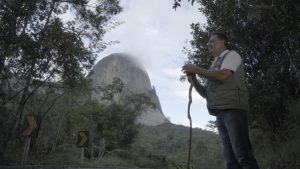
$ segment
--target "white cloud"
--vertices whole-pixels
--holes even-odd
[[[121,0],[121,4],[125,10],[114,18],[115,21],[123,22],[125,23],[107,33],[104,38],[107,42],[117,40],[121,43],[109,47],[100,54],[100,59],[112,53],[121,52],[129,53],[136,57],[143,64],[149,75],[152,85],[154,85],[161,102],[162,108],[166,116],[169,116],[174,123],[186,125],[182,119],[186,118],[184,113],[188,99],[188,90],[189,86],[188,82],[182,83],[179,80],[180,75],[182,75],[181,66],[187,59],[182,52],[185,41],[191,39],[191,33],[190,24],[194,22],[199,22],[204,23],[205,19],[198,11],[198,6],[192,6],[186,2],[182,2],[182,7],[176,10],[172,9],[173,0]],[[199,126],[205,126],[207,120],[212,118],[207,115],[205,100],[194,91],[193,97],[193,104],[201,107],[196,108],[201,111],[205,120],[198,120]]]

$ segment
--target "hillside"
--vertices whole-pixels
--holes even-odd
[[[184,168],[186,168],[188,156],[189,127],[167,123],[156,126],[139,125],[139,133],[134,143],[126,149],[116,149],[106,153],[103,157],[90,157],[91,147],[85,149],[84,167],[100,168],[111,167],[140,168],[163,169],[174,169],[180,165]],[[222,168],[223,164],[221,154],[221,149],[218,140],[218,135],[212,132],[203,130],[198,128],[193,128],[192,153],[191,163],[195,169],[211,169]],[[80,167],[82,163],[81,158],[81,149],[76,147],[75,145],[71,145],[62,149],[54,151],[49,154],[42,157],[31,155],[28,160],[28,165],[59,166],[69,166]],[[95,150],[94,148],[94,153],[98,153]]]
[[[139,167],[169,168],[173,168],[179,165],[186,167],[188,157],[189,137],[189,128],[181,125],[167,124],[164,124],[156,126],[141,126],[140,133],[139,137],[136,143],[134,143],[131,151],[136,152],[136,161],[138,165],[144,160],[147,165]],[[193,128],[192,147],[192,151],[191,164],[196,168],[200,168],[211,169],[220,168],[223,166],[220,147],[218,137],[215,133],[197,128]]]
[[[166,169],[170,168],[175,168],[181,164],[185,169],[187,162],[188,154],[189,128],[184,126],[171,124],[162,124],[157,126],[152,126],[140,125],[139,135],[135,142],[128,151],[115,151],[116,155],[121,159],[125,161],[129,164],[143,168],[162,168]],[[198,128],[193,128],[192,150],[192,154],[191,163],[196,169],[201,168],[210,169],[221,168],[223,165],[221,154],[221,149],[218,140],[218,136],[212,132],[203,130]]]

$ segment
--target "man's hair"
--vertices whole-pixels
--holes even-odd
[[[215,35],[219,38],[217,39],[224,40],[224,43],[227,49],[228,46],[228,37],[225,33],[219,32],[213,32],[212,35]]]

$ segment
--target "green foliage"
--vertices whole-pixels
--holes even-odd
[[[78,132],[80,130],[89,130],[92,136],[96,138],[100,138],[105,139],[105,144],[104,146],[106,151],[109,152],[116,149],[122,149],[127,148],[131,145],[138,133],[138,128],[136,123],[137,119],[141,114],[141,112],[150,106],[153,106],[153,104],[148,96],[144,94],[131,94],[126,96],[125,99],[118,103],[113,101],[114,96],[122,91],[124,85],[122,81],[118,78],[114,78],[112,84],[109,84],[102,88],[102,91],[106,97],[103,98],[103,100],[108,100],[112,101],[108,105],[100,104],[95,101],[91,101],[87,100],[83,105],[79,106],[74,106],[74,108],[68,111],[66,119],[67,123],[66,131],[70,132],[69,134]]]
[[[210,120],[206,126],[207,127],[211,130],[210,131],[217,133],[218,132],[217,129],[218,131],[216,121],[212,121]]]
[[[189,128],[182,126],[170,124],[164,124],[157,126],[141,126],[140,134],[136,142],[132,146],[129,152],[125,153],[125,157],[134,164],[140,167],[151,168],[160,168],[169,169],[176,168],[177,165],[181,165],[185,167],[187,165],[189,136]],[[218,142],[218,136],[212,132],[206,131],[200,129],[194,128],[193,130],[192,149],[192,153],[191,164],[196,168],[208,168],[206,169],[222,168],[223,164],[222,159],[221,150],[220,146]]]
[[[181,0],[174,0],[173,6],[173,10],[174,8],[175,10],[179,7],[181,7]],[[188,0],[189,3],[191,1],[192,6],[196,0]]]
[[[7,146],[12,139],[16,139],[20,128],[24,113],[28,112],[33,114],[46,115],[49,110],[42,109],[44,104],[50,109],[54,106],[49,101],[57,102],[53,93],[48,97],[52,99],[47,101],[48,94],[53,87],[57,91],[64,87],[72,88],[76,88],[83,79],[85,74],[92,66],[95,60],[96,53],[101,52],[107,45],[102,39],[106,30],[112,28],[108,23],[112,16],[117,14],[122,11],[118,0],[109,0],[93,1],[85,0],[81,1],[75,0],[70,1],[44,0],[39,1],[33,0],[22,1],[14,0],[9,1],[1,1],[0,10],[0,83],[0,111],[6,113],[11,113],[7,119],[7,126],[3,130],[7,131],[1,140],[1,145],[0,156],[6,151]],[[44,96],[39,96],[43,101],[37,101],[37,93],[43,92],[47,87],[49,89]],[[30,102],[35,99],[40,105]]]
[[[109,84],[104,87],[104,89],[102,89],[103,93],[102,99],[105,100],[113,101],[114,97],[113,99],[114,96],[122,91],[124,87],[124,83],[122,82],[120,78],[116,77],[114,77],[113,80],[112,84]]]
[[[48,111],[40,111],[43,118],[38,138],[33,139],[29,156],[30,157],[28,163],[33,164],[41,163],[46,164],[78,164],[78,156],[71,155],[77,149],[76,144],[78,131],[84,130],[88,130],[90,134],[89,143],[89,147],[85,149],[85,156],[91,159],[95,157],[99,158],[103,158],[103,154],[107,158],[120,158],[113,155],[120,151],[125,151],[129,149],[137,137],[139,128],[136,122],[142,111],[146,109],[150,108],[154,105],[146,94],[131,94],[125,97],[125,100],[118,103],[112,102],[109,104],[101,104],[97,101],[89,100],[91,92],[89,81],[83,81],[77,86],[80,88],[67,89],[62,90],[60,94],[51,90],[42,90],[45,92],[39,92],[32,97],[29,106],[26,110],[34,112],[45,109]],[[18,163],[15,159],[21,159],[20,154],[11,153],[11,155],[3,157],[9,164]],[[15,147],[8,148],[9,152],[22,150],[23,142],[18,143],[17,141],[10,145]],[[113,88],[117,88],[124,84],[119,79],[118,83],[108,84],[109,88],[102,88],[109,90]],[[53,103],[52,99],[56,99],[59,96],[57,103],[52,105],[51,109],[48,109],[48,105]],[[114,94],[122,91],[122,87],[117,92],[113,92],[112,99]],[[63,160],[56,157],[67,156]]]
[[[126,109],[124,109],[124,106],[116,104],[111,104],[102,115],[99,121],[98,122],[99,125],[101,125],[102,130],[98,131],[102,133],[101,137],[103,137],[108,141],[107,150],[110,151],[114,149],[120,148],[124,148],[130,145],[132,142],[137,133],[136,127],[135,123],[137,116],[133,114],[133,111]]]
[[[54,1],[35,1],[31,0],[26,2],[20,1],[4,1],[1,6],[1,37],[3,37],[0,44],[2,49],[1,56],[1,73],[6,74],[13,73],[13,77],[24,78],[29,76],[33,79],[43,79],[53,80],[59,77],[67,82],[73,80],[78,79],[85,69],[91,68],[95,59],[93,52],[100,51],[106,46],[102,42],[102,38],[105,31],[105,25],[110,18],[121,11],[117,0],[109,1],[100,1],[90,6],[89,1],[70,1],[66,2]],[[71,20],[62,20],[63,15],[69,15],[70,10],[75,13],[75,17],[70,16]],[[87,40],[84,45],[83,39]]]
[[[138,132],[139,133],[130,147],[123,149],[118,148],[110,151],[102,158],[84,158],[84,167],[117,166],[136,168],[134,167],[146,168],[167,169],[171,169],[175,168],[179,165],[186,166],[188,151],[189,128],[182,126],[170,124],[164,124],[157,126],[149,126],[141,125],[137,126]],[[196,168],[205,168],[209,169],[222,168],[223,164],[220,146],[218,142],[218,136],[212,132],[194,128],[193,130],[192,153],[192,165]],[[73,147],[67,147],[63,150],[57,150],[40,158],[35,157],[32,162],[34,164],[38,163],[40,164],[79,165],[81,161],[80,156],[80,149]]]
[[[138,133],[138,128],[136,123],[137,119],[141,114],[143,110],[144,110],[150,106],[153,106],[153,104],[148,96],[144,94],[133,94],[126,97],[124,103],[120,104],[113,103],[107,107],[103,114],[99,119],[98,123],[103,130],[101,135],[109,141],[108,150],[119,148],[125,148],[131,145]]]

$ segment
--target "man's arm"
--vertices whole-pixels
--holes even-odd
[[[209,70],[201,68],[198,67],[198,70],[195,72],[200,76],[201,76],[210,80],[222,81],[222,82],[226,80],[232,76],[233,75],[233,71],[229,70],[230,69],[214,70]]]
[[[197,74],[202,77],[206,78],[210,80],[224,81],[226,80],[233,75],[233,71],[229,70],[230,69],[214,70],[209,70],[198,67],[195,65],[191,64],[187,64],[183,66],[183,69],[184,73],[191,74]]]
[[[196,79],[196,75],[194,74],[190,75],[188,75],[188,80],[194,87],[199,94],[204,98],[206,98],[206,90],[204,86],[200,84],[198,80]]]

